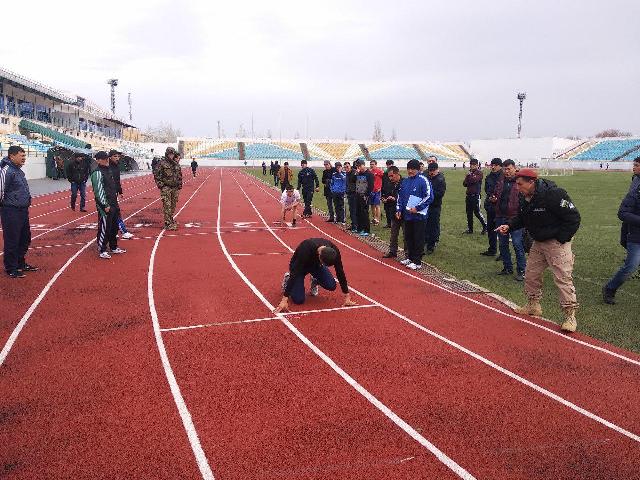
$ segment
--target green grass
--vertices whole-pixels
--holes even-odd
[[[617,271],[625,257],[625,250],[619,245],[620,223],[617,217],[618,205],[629,187],[631,172],[577,172],[571,176],[549,177],[567,191],[583,217],[581,226],[573,242],[573,250],[575,255],[574,282],[581,307],[578,313],[579,330],[591,336],[640,353],[640,279],[632,278],[619,290],[616,298],[617,306],[603,305],[601,298],[601,286]],[[461,235],[466,228],[463,181],[464,171],[444,170],[447,183],[447,192],[444,198],[441,219],[441,239],[435,254],[425,257],[425,261],[461,280],[466,279],[519,304],[524,304],[523,285],[510,277],[497,276],[497,272],[502,268],[502,263],[479,254],[487,248],[486,235]],[[558,302],[557,291],[550,273],[546,272],[545,277],[543,305],[545,317],[559,321],[562,315]],[[314,195],[314,206],[326,212],[325,199],[321,193]],[[388,239],[390,230],[372,226],[372,232],[384,239]],[[263,177],[260,169],[247,169],[248,173],[265,180],[270,180],[269,175]],[[480,231],[479,224],[475,223],[476,231]]]

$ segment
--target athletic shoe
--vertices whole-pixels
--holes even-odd
[[[366,237],[369,236],[369,233],[364,231],[360,232],[357,234],[362,237]]]
[[[487,250],[483,252],[482,251],[481,255],[489,257],[495,256],[497,252],[489,250]]]
[[[15,271],[7,272],[7,275],[11,278],[24,278],[25,276],[25,274],[21,271],[17,270],[13,270]]]
[[[410,264],[411,263],[412,263],[410,259],[406,259],[402,260],[398,263],[402,263],[401,264],[406,266]]]
[[[498,261],[502,261],[502,259],[501,255],[498,254],[495,259],[496,263]]]
[[[119,247],[118,247],[110,252],[113,254],[121,254],[126,253],[126,250]]]
[[[407,267],[408,268],[415,271],[421,268],[421,264],[416,264],[412,262],[408,264]]]
[[[81,207],[80,212],[87,212],[87,210],[82,208]]]
[[[134,235],[133,234],[129,232],[126,232],[122,234],[122,239],[130,239],[134,237]]]
[[[515,278],[516,280],[521,282],[524,281],[524,272],[517,271]]]
[[[382,256],[384,257],[381,258],[394,258],[398,255],[394,253],[388,253]]]
[[[486,227],[484,227],[481,232],[481,235],[483,235],[487,233],[487,231]]]
[[[349,230],[353,233],[358,233],[358,232],[357,228],[352,228]]]
[[[317,280],[312,275],[311,280],[310,290],[309,294],[312,296],[318,296],[319,292],[319,289]]]
[[[328,223],[335,223],[334,219],[330,219],[332,218],[328,219],[325,221]]]
[[[111,256],[108,252],[104,251],[106,252],[101,252],[99,255],[100,258],[105,259],[110,259],[111,257]]]
[[[284,294],[286,287],[290,277],[290,272],[288,271],[284,274],[281,286],[282,293]]]
[[[605,285],[602,289],[602,294],[603,302],[606,304],[613,305],[617,302],[615,302],[615,298],[616,290],[608,289]]]
[[[29,272],[35,272],[39,270],[38,267],[33,266],[25,263],[25,265],[20,269],[18,270]]]
[[[426,254],[429,255],[433,254],[435,250],[434,248],[427,248],[425,251]]]
[[[502,276],[507,275],[511,275],[513,274],[513,270],[509,270],[509,269],[504,268],[497,274]]]
[[[76,206],[72,205],[70,207],[72,211],[75,211],[75,207]]]

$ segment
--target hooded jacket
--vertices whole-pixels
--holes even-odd
[[[621,230],[621,244],[627,249],[627,243],[640,243],[640,175],[634,175],[632,181],[630,190],[622,201],[618,213],[618,218],[623,222]]]
[[[545,241],[555,239],[561,243],[565,243],[571,240],[579,228],[581,219],[579,212],[564,189],[558,187],[551,181],[544,179],[537,179],[534,196],[528,202],[522,194],[520,197],[518,214],[509,222],[510,230],[514,231],[524,227],[535,241]]]
[[[26,177],[22,169],[11,162],[7,156],[0,163],[0,206],[4,207],[27,208],[31,205],[31,197]]]
[[[439,172],[438,174],[432,177],[429,177],[433,191],[434,198],[430,208],[440,208],[442,205],[442,201],[444,196],[446,192],[446,181],[443,173]]]

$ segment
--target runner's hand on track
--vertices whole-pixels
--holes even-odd
[[[289,312],[288,299],[287,297],[283,297],[281,301],[278,306],[274,309],[273,313],[276,314],[283,312]]]
[[[342,306],[344,307],[353,306],[357,305],[357,303],[351,299],[350,294],[351,293],[347,293],[345,296],[344,301]]]

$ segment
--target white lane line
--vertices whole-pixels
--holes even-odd
[[[153,279],[155,258],[158,246],[161,239],[166,230],[164,228],[159,234],[155,242],[150,256],[147,280],[148,284],[148,299],[154,334],[161,361],[174,401],[176,405],[201,474],[203,479],[208,480],[213,480],[214,476],[202,447],[194,424],[190,413],[183,397],[171,366],[161,334],[158,316],[156,311],[153,288]],[[209,174],[191,196],[174,216],[174,220],[187,205],[208,179],[210,175]]]
[[[284,325],[309,348],[338,374],[344,380],[374,406],[412,438],[429,451],[440,461],[460,477],[466,480],[475,479],[472,475],[443,452],[361,385],[314,344],[281,314],[277,314]],[[231,266],[258,298],[273,312],[274,307],[269,301],[246,276],[239,268],[229,253],[218,231],[218,241]],[[218,209],[218,222],[220,222],[222,195],[222,176],[221,174]],[[270,228],[269,230],[274,237],[278,238]],[[281,241],[289,250],[290,248]],[[259,211],[258,216],[262,219]]]
[[[581,407],[546,389],[503,367],[459,344],[429,329],[398,312],[375,300],[354,288],[349,287],[354,292],[388,312],[420,330],[438,339],[456,349],[464,353],[507,376],[543,395],[548,397],[596,422],[609,428],[637,442],[640,442],[640,436],[629,431]],[[258,210],[240,184],[236,181],[241,190],[260,218],[264,221],[264,219]],[[272,230],[272,235],[284,246],[292,252],[294,251]]]
[[[548,327],[518,316],[511,314],[472,298],[466,296],[448,289],[436,283],[431,282],[424,278],[419,277],[409,272],[382,261],[365,253],[364,251],[358,250],[336,238],[320,228],[310,221],[306,220],[311,226],[328,238],[356,253],[377,263],[418,281],[437,288],[447,293],[507,317],[529,325],[542,330],[566,340],[617,358],[626,362],[640,366],[640,361],[579,339]],[[277,200],[272,194],[261,185],[255,184],[271,197]]]
[[[266,318],[261,318],[224,322],[218,322],[196,325],[165,328],[161,328],[160,331],[165,332],[174,331],[178,331],[203,328],[217,326],[223,326],[259,322],[279,319],[279,317],[264,317]],[[282,315],[288,316],[303,315],[318,313],[365,308],[378,307],[377,305],[371,304],[366,304],[364,305],[359,305],[347,307],[330,308],[313,310],[298,311],[283,313]]]

